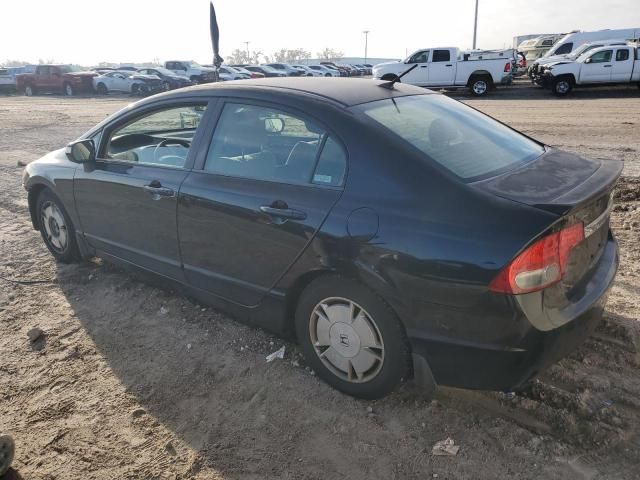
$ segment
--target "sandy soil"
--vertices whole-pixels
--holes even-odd
[[[324,479],[340,478],[395,479],[479,479],[508,478],[587,479],[636,478],[640,462],[640,305],[640,179],[640,95],[637,90],[619,89],[606,98],[604,93],[583,91],[566,100],[557,100],[544,91],[517,88],[469,103],[552,145],[599,158],[624,158],[627,162],[612,221],[621,246],[621,266],[602,325],[581,349],[548,371],[527,391],[513,397],[497,393],[441,389],[434,401],[422,399],[409,383],[381,402],[364,402],[342,395],[320,382],[304,364],[294,345],[242,325],[215,311],[98,260],[81,265],[56,265],[29,221],[18,161],[28,161],[61,146],[131,100],[127,98],[0,97],[0,276],[12,278],[52,280],[48,284],[20,285],[0,280],[0,430],[14,435],[18,454],[8,478],[41,479],[65,478]],[[430,452],[435,442],[451,436],[461,448],[455,457],[433,457]],[[267,364],[264,357],[284,344],[287,350],[285,359]],[[34,344],[28,340],[27,332],[36,326],[45,333]]]

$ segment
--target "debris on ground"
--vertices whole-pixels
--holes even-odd
[[[437,456],[456,456],[460,448],[461,447],[457,446],[452,438],[448,438],[438,442],[433,446],[432,451],[432,455]]]
[[[30,330],[27,334],[28,340],[32,343],[34,343],[44,336],[44,333],[42,329],[35,327]]]
[[[267,363],[271,362],[276,359],[282,359],[284,358],[285,350],[285,346],[282,346],[280,349],[266,356],[266,361]]]

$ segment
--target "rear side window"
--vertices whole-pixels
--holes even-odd
[[[556,55],[566,54],[569,53],[573,50],[573,42],[569,42],[562,45],[558,47],[558,48],[555,52]]]
[[[450,51],[448,50],[435,50],[434,49],[432,62],[445,62],[450,61]]]
[[[625,49],[620,49],[622,50],[617,50],[616,55],[616,61],[625,61],[629,59],[629,50]]]
[[[475,181],[498,174],[539,157],[544,151],[543,147],[537,143],[499,123],[487,116],[456,101],[440,95],[415,95],[377,101],[353,107],[357,111],[362,112],[448,170],[465,181]]]
[[[253,105],[227,103],[224,108],[213,136],[204,169],[209,172],[227,176],[246,178],[284,183],[307,185],[311,183],[319,185],[338,186],[342,184],[346,167],[346,160],[343,150],[334,140],[330,138],[325,130],[314,122],[275,108]]]

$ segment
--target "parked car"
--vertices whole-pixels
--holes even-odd
[[[305,65],[292,65],[293,67],[302,71],[303,72],[303,76],[324,76],[324,74],[319,71],[309,68],[309,66]]]
[[[309,68],[314,71],[321,73],[323,76],[328,77],[337,77],[341,76],[340,72],[325,65],[310,65]]]
[[[234,65],[233,65],[229,68],[232,68],[241,73],[244,73],[250,76],[250,78],[264,78],[265,74],[255,71],[253,71],[247,70],[246,66]]]
[[[282,73],[284,73],[288,76],[301,76],[303,75],[301,71],[286,63],[270,63],[265,65],[270,67]]]
[[[609,226],[613,189],[623,167],[619,160],[589,160],[546,146],[453,99],[418,87],[374,81],[353,83],[350,79],[305,79],[288,77],[257,82],[235,81],[216,86],[182,89],[147,98],[101,122],[76,141],[27,165],[23,177],[31,219],[54,258],[64,263],[97,255],[156,273],[196,297],[253,324],[297,339],[310,367],[328,383],[348,394],[371,399],[385,395],[413,374],[418,384],[431,389],[436,384],[505,391],[519,386],[573,350],[597,327],[618,266],[618,248]]]
[[[640,40],[640,27],[635,28],[615,29],[608,29],[596,31],[584,32],[580,31],[572,32],[566,35],[557,42],[554,45],[544,56],[549,57],[556,55],[570,54],[579,47],[584,44],[606,39],[610,39],[614,38],[632,41],[636,41]]]
[[[575,60],[588,51],[600,47],[612,45],[618,45],[623,46],[628,44],[627,40],[619,39],[606,40],[598,41],[584,44],[573,50],[571,53],[567,54],[555,55],[538,59],[528,68],[528,73],[531,79],[535,82],[537,76],[542,74],[545,66],[557,62],[567,60]]]
[[[574,87],[636,83],[640,89],[640,60],[638,54],[638,48],[627,46],[608,46],[593,49],[588,51],[575,60],[568,60],[557,62],[547,65],[542,73],[537,78],[537,83],[546,88],[550,88],[555,95],[564,96],[570,93]]]
[[[183,88],[194,84],[188,77],[175,74],[174,72],[162,67],[155,67],[153,68],[142,68],[138,70],[139,74],[158,77],[162,82],[164,90],[171,90],[179,88]]]
[[[131,65],[127,65],[125,66],[121,66],[116,68],[116,70],[123,71],[129,71],[134,72],[139,71],[139,67],[138,67]]]
[[[351,76],[351,73],[350,73],[352,69],[348,68],[347,67],[342,65],[338,65],[333,62],[327,61],[323,61],[319,63],[327,68],[328,68],[340,71],[340,76]]]
[[[553,46],[556,43],[565,35],[562,34],[555,34],[551,35],[544,35],[526,40],[520,43],[517,47],[517,51],[522,53],[527,61],[531,63],[544,56]]]
[[[277,70],[268,66],[264,65],[247,65],[245,68],[250,71],[260,73],[267,77],[287,77],[286,73]]]
[[[81,92],[87,92],[92,90],[92,80],[97,74],[93,72],[82,71],[79,67],[72,65],[46,65],[38,65],[33,73],[25,73],[16,75],[16,87],[17,91],[22,92],[29,96],[39,93],[62,93],[66,95],[71,96]]]
[[[240,80],[252,78],[250,73],[244,73],[237,70],[231,67],[225,66],[221,66],[218,70],[220,74],[228,77],[228,80]]]
[[[11,91],[15,91],[16,85],[15,77],[10,74],[7,68],[0,67],[0,91],[4,91],[6,92]]]
[[[130,71],[113,71],[93,78],[94,88],[99,94],[107,94],[111,92],[117,92],[143,95],[158,92],[164,90],[164,82],[158,77],[154,75],[145,75]]]
[[[164,67],[176,74],[187,77],[194,83],[207,83],[214,82],[216,78],[215,70],[212,68],[208,68],[192,61],[166,61]]]
[[[505,57],[501,52],[487,51],[460,52],[457,48],[435,48],[433,49],[421,49],[413,53],[402,62],[394,62],[382,63],[374,66],[373,75],[375,79],[390,80],[396,79],[410,68],[416,66],[413,70],[402,77],[401,82],[435,88],[468,88],[473,95],[482,96],[497,85],[512,83],[512,61],[515,51]]]

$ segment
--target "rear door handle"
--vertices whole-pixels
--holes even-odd
[[[260,211],[274,217],[277,217],[295,220],[304,220],[308,217],[306,213],[298,210],[287,208],[278,208],[271,206],[264,205],[260,207]]]
[[[427,65],[421,65],[420,68],[427,68]]]
[[[147,193],[151,194],[154,199],[158,199],[161,197],[171,197],[175,196],[175,191],[172,189],[167,187],[163,187],[159,181],[155,180],[146,185],[144,185],[143,188]]]
[[[611,65],[604,65],[604,68],[610,68],[613,66]]]

